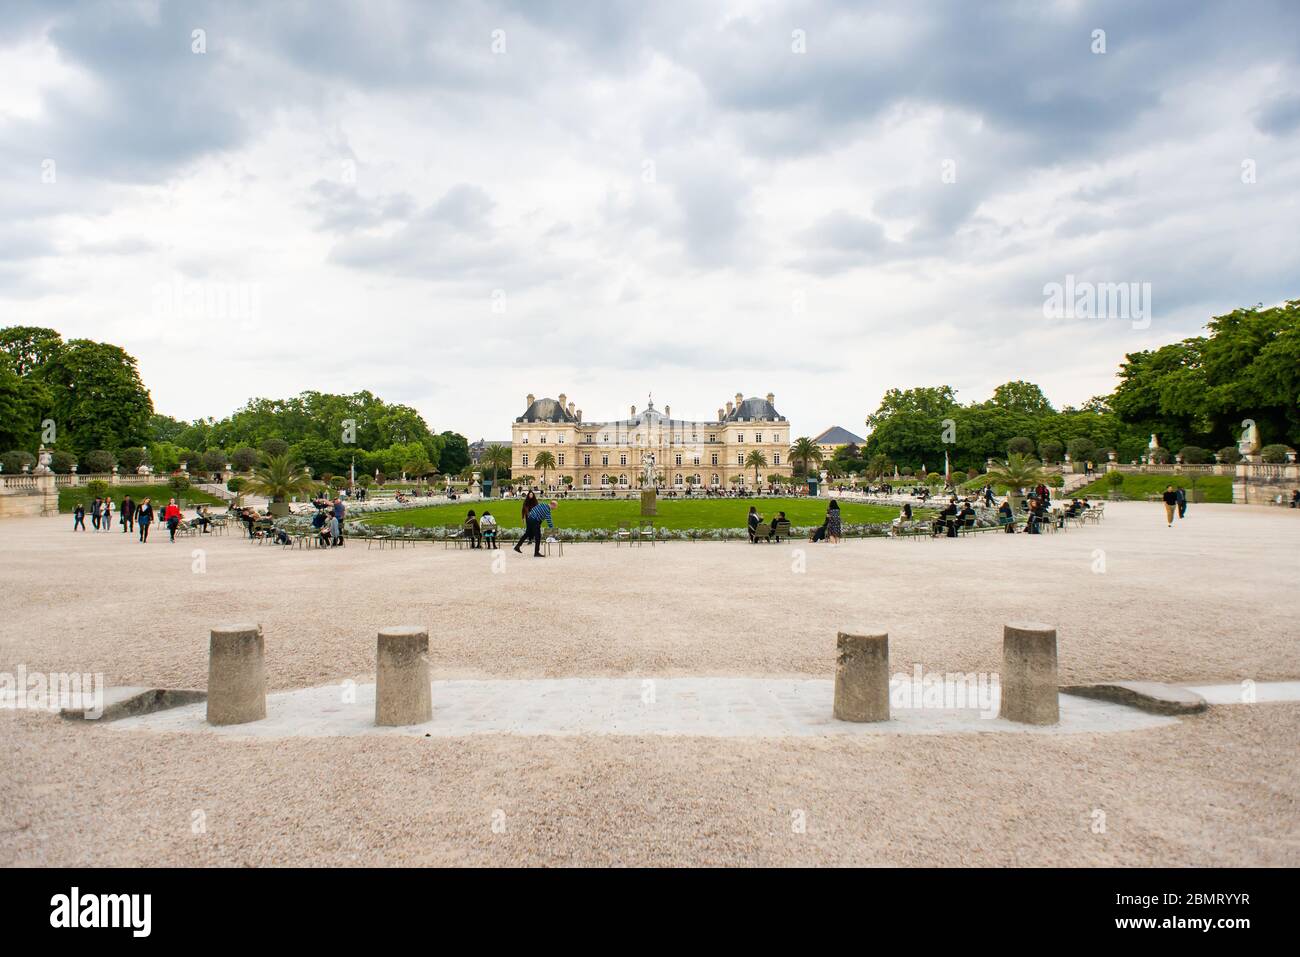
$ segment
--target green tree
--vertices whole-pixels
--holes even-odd
[[[0,329],[0,350],[8,356],[16,375],[26,377],[43,369],[63,351],[64,345],[61,335],[56,330],[40,327],[13,326]]]
[[[548,470],[556,467],[556,462],[553,454],[549,451],[542,451],[536,455],[534,462],[534,466],[542,470],[542,485],[546,486],[546,477]]]
[[[755,486],[759,486],[759,470],[768,467],[768,462],[766,457],[760,450],[754,449],[749,452],[745,459],[745,468],[754,468],[755,482]]]
[[[57,424],[60,444],[77,453],[99,448],[120,448],[141,443],[147,438],[149,417],[153,412],[151,397],[139,377],[136,360],[119,347],[83,339],[71,340],[46,364],[40,374],[53,392],[50,414]]]
[[[508,472],[512,463],[511,450],[500,444],[495,443],[487,446],[483,451],[480,460],[480,464],[483,468],[492,470],[492,484],[494,489],[498,487],[498,474],[502,471]]]
[[[820,448],[808,437],[798,437],[790,447],[789,454],[791,461],[799,464],[798,473],[805,476],[811,463],[820,463],[824,457]]]

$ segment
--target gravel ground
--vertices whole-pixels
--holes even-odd
[[[835,864],[1300,864],[1300,704],[1224,706],[1166,729],[1105,735],[735,739],[602,737],[233,741],[198,735],[135,734],[64,723],[44,714],[0,711],[0,864],[680,863]],[[0,582],[6,598],[0,633],[0,669],[103,671],[111,684],[204,687],[208,626],[227,619],[255,619],[266,627],[270,686],[292,688],[373,675],[374,633],[384,623],[427,623],[438,677],[644,676],[667,675],[831,676],[835,632],[881,625],[891,633],[891,670],[997,671],[1003,621],[1030,617],[1059,625],[1063,684],[1130,677],[1185,682],[1288,679],[1300,672],[1293,597],[1300,564],[1300,511],[1194,505],[1185,524],[1165,529],[1160,505],[1111,505],[1105,523],[1055,536],[813,546],[668,543],[656,547],[568,546],[565,557],[536,560],[504,552],[504,571],[493,572],[494,553],[421,549],[285,552],[232,537],[141,545],[118,533],[74,536],[63,519],[12,520],[0,525]],[[1096,810],[1105,812],[1105,833],[1094,833]]]

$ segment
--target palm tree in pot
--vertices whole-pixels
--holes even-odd
[[[289,452],[277,455],[266,455],[261,466],[254,468],[246,487],[247,491],[268,498],[270,514],[279,517],[289,514],[288,498],[310,492],[316,483],[301,463],[293,459]]]

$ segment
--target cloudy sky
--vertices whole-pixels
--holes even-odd
[[[591,3],[34,3],[6,2],[0,31],[0,324],[36,324],[119,344],[137,356],[158,410],[182,418],[228,414],[251,396],[366,389],[419,408],[434,428],[504,439],[527,394],[568,394],[589,418],[612,418],[653,397],[677,416],[708,417],[733,393],[774,394],[798,435],[840,424],[858,432],[886,388],[947,383],[975,401],[1009,378],[1036,380],[1059,407],[1110,391],[1122,354],[1196,334],[1207,318],[1235,307],[1300,297],[1300,3],[1171,2]],[[1044,315],[1046,285],[1132,283],[1150,290],[1150,314]]]

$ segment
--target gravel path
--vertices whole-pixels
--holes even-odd
[[[879,736],[775,739],[483,737],[234,741],[209,736],[123,733],[25,712],[0,713],[0,864],[678,863],[835,864],[1300,864],[1300,704],[1221,707],[1164,728],[1104,735]],[[1111,506],[1105,523],[1055,536],[924,542],[854,542],[841,547],[668,543],[655,548],[569,547],[563,560],[505,555],[504,571],[493,572],[494,553],[421,549],[284,552],[231,537],[139,546],[126,535],[71,535],[63,518],[0,523],[0,581],[5,593],[0,669],[103,671],[111,684],[203,687],[208,626],[223,620],[253,618],[266,626],[270,685],[279,690],[373,676],[374,633],[385,622],[429,624],[436,677],[691,676],[830,677],[836,629],[888,628],[892,670],[997,671],[1002,622],[1025,617],[1055,622],[1061,630],[1061,683],[1137,678],[1193,683],[1295,679],[1300,669],[1293,600],[1300,561],[1300,511],[1194,505],[1186,522],[1166,530],[1159,505]]]

